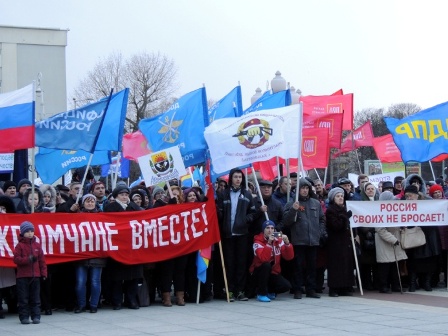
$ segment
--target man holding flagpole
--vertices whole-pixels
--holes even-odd
[[[251,193],[245,189],[246,184],[244,175],[241,169],[236,168],[231,170],[229,174],[229,187],[222,192],[218,194],[217,205],[218,218],[220,227],[224,260],[228,282],[230,303],[236,299],[240,301],[247,301],[248,299],[243,290],[246,284],[247,262],[247,247],[249,236],[249,225],[255,212],[255,208]]]
[[[298,192],[299,194],[298,201],[293,200],[287,203],[284,209],[283,224],[291,230],[291,241],[294,247],[294,258],[295,262],[293,282],[294,295],[294,299],[302,299],[302,286],[305,273],[304,262],[306,263],[306,297],[315,298],[321,298],[316,292],[316,268],[317,254],[321,233],[325,231],[325,224],[323,211],[319,201],[312,196],[311,184],[306,178],[300,178]]]

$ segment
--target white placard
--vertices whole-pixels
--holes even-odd
[[[179,179],[179,177],[185,175],[186,171],[178,145],[166,149],[143,156],[138,158],[139,166],[147,186],[151,186],[174,179]]]
[[[2,153],[4,154],[0,154],[0,173],[9,173],[13,172],[14,168],[14,153]]]

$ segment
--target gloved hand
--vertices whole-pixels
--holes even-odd
[[[399,246],[400,244],[401,243],[397,240],[394,244],[394,246]]]
[[[36,262],[37,261],[37,257],[33,255],[30,255],[29,258],[30,262]]]
[[[347,212],[347,217],[350,218],[352,217],[352,211],[350,210],[348,211]]]

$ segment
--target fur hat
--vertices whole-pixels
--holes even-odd
[[[275,223],[271,220],[267,220],[263,222],[262,227],[263,232],[267,226],[273,226],[275,229]]]
[[[382,187],[383,192],[386,189],[393,189],[394,185],[393,185],[392,181],[387,181],[383,182]]]
[[[8,180],[10,181],[5,181],[2,188],[4,192],[6,192],[8,188],[12,186],[16,187],[17,190],[17,186],[15,182]]]
[[[26,232],[30,231],[34,231],[34,227],[32,223],[28,221],[24,221],[20,226],[20,234],[23,236]]]
[[[335,199],[336,194],[341,193],[344,195],[344,191],[343,189],[339,187],[335,187],[329,191],[328,196],[329,202],[334,202],[334,197]]]
[[[118,184],[117,182],[117,185],[113,191],[112,194],[115,199],[120,193],[125,193],[130,194],[130,191],[128,187],[124,184]]]
[[[418,194],[418,189],[417,187],[413,185],[410,185],[406,187],[404,193],[405,191],[405,195],[407,193],[411,193]]]
[[[396,176],[394,179],[394,185],[397,183],[402,182],[404,179],[404,177],[400,176]]]

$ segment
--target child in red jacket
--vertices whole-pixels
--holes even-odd
[[[19,318],[22,324],[30,324],[29,318],[31,317],[33,324],[40,324],[40,278],[47,278],[47,268],[43,251],[34,234],[34,227],[32,223],[25,221],[20,226],[20,236],[19,243],[16,245],[14,253],[14,262],[17,266],[16,282],[18,298],[18,306]]]
[[[253,279],[256,284],[257,300],[263,302],[269,302],[276,297],[276,294],[285,292],[290,290],[291,286],[288,280],[281,275],[280,261],[282,257],[286,260],[292,260],[294,256],[294,252],[293,247],[290,243],[288,237],[284,234],[275,232],[275,223],[270,220],[266,220],[262,226],[263,232],[255,236],[253,246],[254,254],[254,258],[249,270],[252,275]]]

